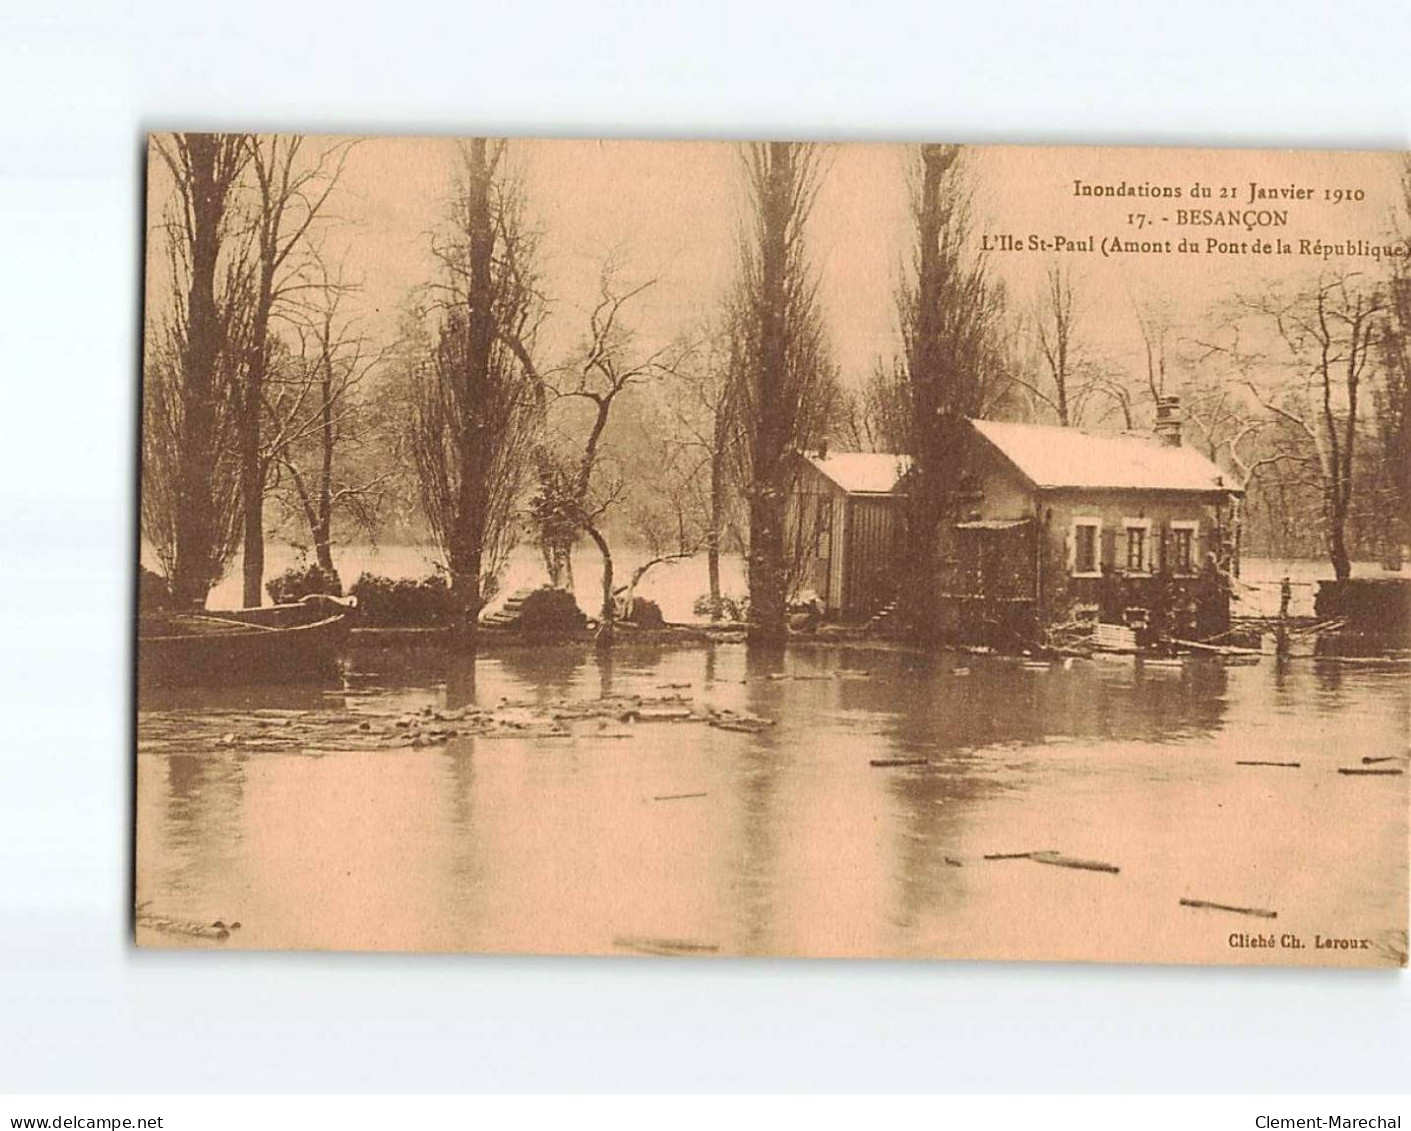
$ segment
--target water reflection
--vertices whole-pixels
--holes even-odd
[[[643,938],[749,954],[983,954],[1016,957],[1115,957],[1229,961],[1226,924],[1191,918],[1178,907],[1183,894],[1280,908],[1281,922],[1385,936],[1405,922],[1405,781],[1338,778],[1351,750],[1406,751],[1408,690],[1399,673],[1347,670],[1308,661],[1233,668],[1199,661],[1178,669],[1089,662],[1032,668],[998,658],[915,655],[875,648],[800,648],[778,655],[720,646],[696,649],[622,648],[606,656],[571,648],[524,648],[471,660],[430,649],[358,650],[344,688],[188,690],[142,699],[141,711],[341,708],[341,694],[392,710],[670,694],[778,721],[755,734],[690,723],[587,723],[570,739],[459,737],[438,748],[317,754],[157,751],[139,756],[139,896],[169,916],[243,918],[238,945],[619,952]],[[986,855],[1053,849],[1120,862],[1121,879],[986,859]],[[1235,764],[1251,756],[1300,762],[1305,771],[1276,778]],[[1306,861],[1319,861],[1316,891],[1305,878]]]

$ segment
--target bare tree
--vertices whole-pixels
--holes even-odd
[[[679,442],[677,436],[653,426],[660,423],[652,420],[640,430],[632,445],[641,466],[651,466],[650,489],[633,493],[626,504],[626,526],[643,553],[642,560],[634,566],[625,584],[616,588],[616,606],[620,617],[632,620],[637,589],[651,571],[691,558],[705,548],[709,554],[712,517],[709,496],[709,455]]]
[[[788,578],[785,547],[785,506],[795,451],[818,442],[834,404],[837,380],[806,248],[806,227],[819,183],[819,156],[816,147],[787,143],[746,145],[743,155],[752,216],[741,241],[739,270],[727,317],[731,341],[732,393],[744,436],[738,451],[749,508],[750,642],[756,644],[781,645],[786,635]]]
[[[1047,373],[1049,389],[1021,379],[1021,384],[1052,410],[1060,425],[1066,427],[1080,423],[1084,390],[1078,386],[1076,371],[1080,364],[1074,332],[1079,313],[1074,292],[1072,266],[1054,260],[1047,265],[1044,287],[1034,305],[1034,326],[1038,345]]]
[[[312,230],[335,188],[352,142],[333,143],[310,157],[305,153],[305,139],[299,135],[247,136],[248,165],[253,177],[253,207],[257,263],[254,275],[251,332],[243,384],[240,424],[241,491],[244,520],[242,560],[243,602],[249,607],[262,603],[264,560],[263,504],[268,485],[268,472],[276,458],[263,440],[266,390],[274,343],[272,322],[297,293],[320,284],[307,276],[314,257],[306,254]]]
[[[740,441],[740,423],[732,395],[729,335],[723,327],[714,325],[703,328],[698,341],[682,349],[681,360],[664,392],[667,417],[661,463],[675,473],[667,480],[672,486],[664,493],[678,517],[675,544],[679,547],[694,540],[683,536],[691,524],[684,508],[689,500],[703,527],[697,540],[704,545],[707,560],[709,609],[712,620],[720,619],[722,609],[721,556],[731,498],[733,468],[737,466]],[[673,538],[656,535],[648,538],[648,546],[671,546]]]
[[[266,389],[266,415],[269,421],[268,458],[274,465],[274,474],[262,469],[281,496],[287,511],[297,515],[307,530],[317,564],[328,573],[335,573],[332,557],[335,518],[342,514],[369,537],[374,537],[381,509],[394,473],[390,467],[358,467],[357,453],[371,445],[373,409],[364,393],[366,378],[384,359],[356,329],[355,322],[341,314],[342,303],[353,288],[324,273],[319,298],[310,300],[307,321],[292,330],[298,341],[298,354],[274,369]],[[389,453],[380,446],[375,449],[377,463],[386,463]]]
[[[529,470],[538,421],[536,379],[529,363],[542,309],[533,278],[535,238],[523,221],[521,188],[506,166],[506,143],[474,138],[461,147],[463,168],[457,182],[447,236],[433,245],[442,273],[433,291],[440,317],[431,354],[413,373],[412,442],[424,510],[448,566],[462,643],[473,650],[478,616],[495,587],[516,537],[516,512]]]
[[[235,212],[233,192],[249,158],[243,137],[236,135],[186,133],[158,139],[152,143],[172,177],[175,190],[164,220],[172,303],[170,312],[149,330],[144,398],[142,515],[144,532],[155,546],[177,605],[200,608],[233,556],[240,519],[237,464],[232,458],[239,415],[239,366],[249,330],[250,265],[248,243]]]
[[[1322,499],[1323,534],[1336,577],[1345,580],[1352,570],[1346,531],[1354,497],[1356,456],[1363,380],[1379,349],[1387,303],[1386,288],[1359,272],[1323,276],[1292,294],[1278,290],[1239,301],[1247,313],[1273,329],[1284,355],[1276,367],[1280,379],[1267,385],[1249,379],[1246,386],[1256,401],[1316,468]]]
[[[959,146],[921,145],[915,159],[911,207],[916,241],[911,274],[898,288],[897,302],[904,352],[897,369],[905,375],[912,470],[908,487],[906,568],[909,576],[901,587],[904,620],[916,634],[931,635],[933,610],[932,585],[942,529],[959,508],[966,461],[964,419],[981,414],[1004,381],[1007,368],[1002,346],[1005,306],[1003,289],[990,275],[985,257],[973,249],[970,237],[970,199]]]
[[[541,475],[540,487],[530,507],[539,529],[553,532],[556,539],[581,532],[592,541],[600,554],[602,567],[599,643],[604,646],[612,641],[616,617],[614,562],[604,520],[627,496],[627,486],[616,460],[608,458],[605,449],[606,433],[616,405],[629,389],[666,377],[678,368],[680,346],[674,343],[646,353],[638,350],[634,333],[621,321],[626,307],[656,283],[655,278],[637,283],[625,283],[617,257],[609,256],[600,272],[598,300],[589,314],[587,332],[578,354],[562,367],[544,373],[540,382],[552,401],[565,409],[584,408],[585,427],[572,455],[554,462],[548,475]]]
[[[835,426],[838,438],[849,450],[886,453],[905,452],[910,442],[910,417],[904,364],[898,358],[886,365],[879,357],[861,386],[840,392],[838,420]]]
[[[1170,313],[1163,303],[1151,300],[1143,302],[1133,297],[1132,302],[1144,348],[1146,393],[1154,407],[1166,394],[1168,355],[1172,330]]]

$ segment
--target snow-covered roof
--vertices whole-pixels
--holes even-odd
[[[910,456],[897,454],[840,452],[826,455],[810,454],[805,457],[817,470],[846,492],[878,494],[891,493],[910,467]]]
[[[975,420],[974,427],[1036,486],[1043,488],[1074,488],[1162,490],[1242,493],[1215,464],[1191,447],[1165,445],[1152,438],[1095,434],[1067,427]]]

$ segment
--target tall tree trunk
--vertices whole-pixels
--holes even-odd
[[[320,567],[330,574],[335,573],[331,553],[332,493],[332,479],[335,450],[335,440],[333,418],[333,385],[331,369],[331,359],[325,356],[321,384],[322,401],[321,414],[321,469],[317,519],[314,535],[316,559]]]
[[[778,647],[786,640],[787,577],[784,538],[786,451],[788,356],[787,327],[787,283],[789,226],[793,210],[795,179],[792,145],[772,142],[768,147],[769,163],[760,199],[760,240],[759,351],[756,400],[758,416],[753,437],[749,569],[750,610],[749,643]]]
[[[473,390],[485,388],[489,381],[490,355],[494,337],[492,276],[494,237],[490,193],[492,176],[486,138],[473,138],[468,145],[466,202],[469,269],[466,299],[468,320],[465,367],[456,404],[464,419],[460,429],[463,452],[458,484],[459,494],[452,543],[453,591],[457,596],[460,644],[468,651],[474,651],[482,597],[480,573],[482,562],[482,542],[485,514],[484,484],[480,483],[474,448],[484,441],[477,434]]]
[[[934,582],[939,551],[938,540],[952,473],[940,427],[946,407],[938,354],[942,315],[943,265],[940,252],[943,180],[954,157],[946,146],[924,145],[921,149],[922,176],[914,218],[917,242],[917,275],[911,338],[907,361],[912,397],[912,431],[913,475],[907,498],[905,582],[901,588],[901,618],[918,638],[929,639],[935,634]]]
[[[266,483],[266,472],[261,444],[264,403],[264,391],[269,359],[269,317],[273,300],[274,250],[265,242],[262,251],[243,399],[240,434],[241,473],[240,484],[244,522],[242,556],[243,604],[250,608],[262,604],[265,551],[263,528],[263,506]]]
[[[710,457],[710,493],[708,526],[706,534],[706,546],[709,593],[709,612],[713,622],[722,618],[721,568],[721,537],[724,520],[726,477],[726,441],[729,424],[729,411],[723,403],[716,408]]]
[[[613,589],[614,565],[609,546],[603,534],[593,524],[587,524],[585,531],[598,548],[602,562],[602,566],[600,626],[596,638],[599,648],[611,645],[614,633],[616,614]]]
[[[219,185],[217,170],[219,140],[215,135],[191,134],[185,140],[188,155],[191,271],[187,301],[187,332],[181,359],[181,404],[183,432],[179,442],[174,529],[175,550],[171,592],[178,607],[203,609],[216,572],[216,550],[211,507],[215,472],[218,366],[226,344],[226,332],[216,300],[216,276],[226,198]]]

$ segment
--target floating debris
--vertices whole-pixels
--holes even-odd
[[[635,712],[637,721],[648,722],[680,721],[691,720],[694,716],[694,712],[688,707],[677,707],[659,708],[644,707]]]
[[[1273,919],[1278,917],[1276,911],[1258,908],[1243,907],[1196,899],[1182,898],[1179,901],[1180,905],[1192,908],[1216,910],[1257,917]]]
[[[584,699],[502,701],[491,707],[438,708],[428,705],[410,710],[404,707],[394,711],[358,710],[280,712],[171,710],[139,712],[138,750],[146,753],[235,751],[290,754],[434,748],[464,737],[540,739],[575,738],[578,724],[596,724],[597,732],[583,726],[582,737],[631,737],[617,724],[647,722],[704,723],[752,733],[773,726],[775,722],[746,713],[710,708],[674,691],[657,695],[623,694]]]
[[[776,721],[750,714],[722,709],[710,711],[706,719],[707,723],[714,728],[743,733],[758,733],[776,726]]]
[[[613,946],[620,948],[658,956],[676,956],[696,954],[713,954],[719,951],[719,945],[689,940],[629,936],[613,938]]]
[[[1236,760],[1235,765],[1289,768],[1301,768],[1301,762],[1265,761],[1266,760]]]
[[[653,797],[652,801],[666,801],[692,799],[704,798],[708,796],[708,792],[692,792],[688,793],[658,795]]]
[[[922,757],[916,758],[883,758],[871,759],[869,763],[872,767],[886,768],[919,766],[929,764],[929,759]]]
[[[228,927],[220,920],[208,924],[147,913],[139,913],[136,917],[136,924],[140,927],[165,933],[177,934],[217,941],[224,941],[229,938],[231,929],[238,929],[239,924],[235,923]]]
[[[1101,861],[1067,856],[1058,852],[1042,851],[1031,853],[1029,858],[1040,863],[1075,869],[1116,874],[1120,873],[1120,868],[1116,865]]]

